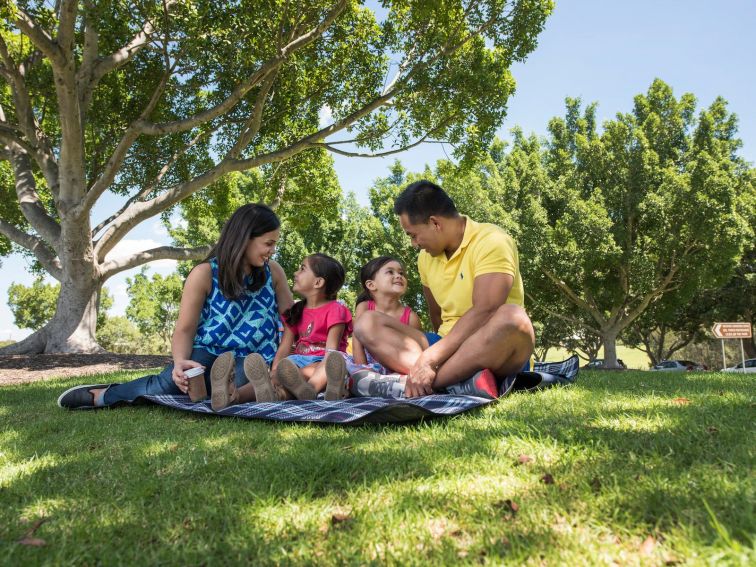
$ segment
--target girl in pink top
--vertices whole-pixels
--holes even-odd
[[[417,329],[421,329],[420,319],[414,311],[400,302],[407,289],[407,281],[402,264],[396,259],[386,256],[381,256],[370,261],[360,270],[360,278],[363,289],[362,293],[358,296],[355,308],[355,321],[367,311],[377,311],[383,313]],[[380,365],[362,345],[357,338],[352,338],[352,356],[344,355],[349,376],[347,387],[353,396],[369,396],[380,394],[374,389],[401,387],[405,378],[397,374],[392,374],[393,370]],[[383,378],[376,379],[379,375]]]
[[[402,304],[401,299],[407,289],[407,279],[404,272],[404,268],[398,260],[387,256],[380,256],[369,261],[360,271],[360,278],[363,290],[356,300],[355,311],[355,321],[365,312],[374,310],[399,319],[403,323],[418,329],[422,328],[417,314],[409,307]],[[378,364],[369,353],[363,347],[357,338],[353,336],[352,343],[353,359],[355,364],[362,365],[369,365],[379,372],[385,375],[387,369]]]
[[[324,254],[312,254],[304,259],[299,269],[295,272],[293,291],[303,298],[284,313],[284,334],[271,368],[271,377],[261,372],[250,378],[258,401],[271,401],[293,397],[297,399],[313,399],[325,388],[327,400],[343,398],[346,373],[345,361],[339,351],[345,352],[348,338],[352,331],[352,315],[348,308],[335,299],[345,280],[344,269],[338,261]]]

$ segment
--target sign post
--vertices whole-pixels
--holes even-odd
[[[722,340],[723,367],[726,367],[724,339],[740,339],[742,367],[743,372],[746,373],[744,353],[743,338],[752,338],[752,331],[750,322],[720,322],[713,325],[712,330],[713,336]]]

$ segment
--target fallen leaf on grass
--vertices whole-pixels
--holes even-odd
[[[39,547],[46,546],[46,541],[42,539],[38,538],[30,537],[24,537],[18,541],[19,544],[24,545]]]
[[[690,403],[690,399],[683,397],[677,397],[672,400],[672,402],[678,405],[686,405]]]
[[[653,536],[649,535],[643,542],[640,546],[639,551],[641,555],[648,555],[652,554],[656,546],[656,541]]]
[[[442,537],[447,536],[457,537],[457,536],[461,535],[462,531],[457,525],[452,522],[450,522],[443,518],[438,519],[431,519],[428,524],[428,528],[432,537],[435,541],[439,541]]]
[[[541,478],[541,482],[548,485],[553,485],[555,482],[553,476],[549,473],[545,473]]]
[[[338,509],[334,511],[331,517],[331,524],[334,525],[344,523],[352,519],[351,513],[351,509],[345,508],[347,509]]]
[[[530,462],[534,459],[528,455],[522,454],[518,456],[518,463],[521,464],[525,464]]]
[[[510,499],[496,501],[495,506],[503,511],[503,520],[508,521],[514,519],[519,509],[519,505],[515,502]]]

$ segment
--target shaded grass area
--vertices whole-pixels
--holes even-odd
[[[657,565],[682,563],[754,564],[753,377],[712,373],[597,372],[582,372],[575,387],[509,397],[483,409],[453,418],[398,426],[343,427],[276,423],[198,416],[152,406],[70,413],[54,406],[58,393],[81,380],[64,380],[5,387],[0,393],[0,562],[7,564],[282,564],[600,564]],[[103,382],[132,379],[138,372],[104,376]]]

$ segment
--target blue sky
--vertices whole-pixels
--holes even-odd
[[[518,64],[512,70],[517,83],[517,91],[510,100],[508,113],[499,135],[506,139],[511,128],[517,124],[527,133],[545,134],[548,119],[563,113],[565,96],[581,97],[584,102],[598,101],[599,120],[611,119],[617,112],[630,112],[634,96],[647,90],[654,78],[660,78],[670,85],[678,97],[688,91],[697,96],[700,108],[708,105],[718,96],[723,96],[739,118],[739,135],[743,141],[742,156],[753,164],[756,156],[756,0],[637,0],[630,2],[615,0],[557,0],[557,6],[539,39],[539,45],[524,64]],[[446,157],[443,146],[430,144],[390,158],[374,159],[335,157],[336,170],[344,191],[354,191],[361,202],[367,203],[367,191],[376,178],[387,175],[388,168],[397,157],[410,171],[420,171],[427,164]],[[30,332],[16,329],[7,305],[7,289],[11,282],[30,284],[33,279],[27,272],[27,263],[22,257],[4,258],[0,279],[0,340],[21,338]],[[141,224],[130,234],[125,246],[135,250],[166,242],[166,234],[156,219]],[[134,270],[105,283],[117,300],[110,314],[122,314],[126,306],[125,278],[134,275]],[[111,200],[94,213],[98,222],[111,206],[118,206],[118,200]],[[164,274],[172,270],[172,261],[150,266]]]

